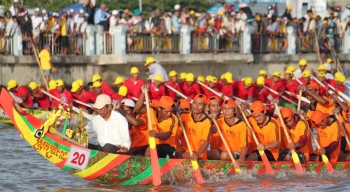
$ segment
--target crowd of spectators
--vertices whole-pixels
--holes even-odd
[[[13,4],[8,11],[5,12],[5,16],[0,18],[1,44],[0,49],[2,49],[6,43],[6,39],[10,39],[19,25],[21,29],[23,39],[30,39],[30,44],[36,45],[50,43],[60,47],[60,53],[67,56],[67,48],[78,42],[68,41],[68,37],[86,38],[86,29],[88,24],[101,25],[106,35],[110,31],[112,26],[123,25],[128,26],[128,49],[138,43],[135,35],[153,35],[164,39],[163,43],[167,43],[166,38],[179,35],[181,26],[187,25],[195,27],[191,37],[201,40],[191,44],[198,50],[207,49],[210,43],[208,41],[214,40],[216,50],[232,49],[233,46],[240,44],[240,37],[246,27],[250,26],[252,35],[253,52],[261,50],[262,45],[269,52],[284,52],[288,45],[287,40],[287,26],[292,26],[296,37],[300,47],[297,52],[305,50],[317,51],[316,46],[313,42],[317,38],[319,46],[319,50],[323,56],[329,53],[331,48],[336,44],[342,43],[334,39],[335,36],[342,38],[344,32],[350,22],[350,14],[341,20],[338,14],[340,7],[331,7],[328,11],[327,15],[324,19],[315,14],[312,10],[308,10],[306,15],[301,18],[293,17],[291,13],[292,7],[288,6],[283,14],[279,17],[276,5],[268,5],[266,13],[257,13],[253,14],[247,5],[241,4],[237,12],[235,6],[222,3],[222,6],[216,14],[208,13],[206,11],[198,12],[194,10],[190,10],[177,4],[172,12],[155,10],[151,12],[149,18],[137,8],[132,11],[127,9],[121,10],[109,10],[104,3],[97,7],[94,0],[87,0],[84,4],[82,9],[77,10],[69,9],[63,10],[60,14],[55,12],[48,12],[43,9],[36,8],[34,15],[29,16],[26,10],[19,7],[19,0],[13,0]],[[73,54],[82,54],[78,45],[74,45]],[[41,42],[41,37],[47,37],[52,36],[50,42]],[[30,46],[25,46],[24,53],[30,53]],[[345,8],[350,10],[350,4]]]

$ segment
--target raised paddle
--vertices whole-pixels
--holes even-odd
[[[312,76],[312,79],[315,80],[318,84],[324,88],[326,88],[326,85],[325,85],[316,78],[317,77]],[[329,95],[330,94],[331,94],[335,93],[331,90],[328,90]],[[328,87],[333,88],[333,91],[334,89],[335,88],[327,83],[327,84]],[[341,97],[340,96],[343,96],[340,94],[343,94],[339,91],[341,93],[337,93],[340,95],[339,97],[338,95],[338,97],[341,101]],[[347,99],[348,97],[344,94],[343,93],[344,97],[342,98]]]
[[[267,173],[270,174],[274,174],[274,172],[269,161],[268,160],[268,159],[264,151],[262,150],[260,150],[258,151],[261,157],[266,169],[267,169]],[[244,112],[243,111],[243,110],[239,104],[238,106],[242,114],[242,116],[248,127],[251,133],[256,144],[257,146],[259,143],[259,142],[254,132],[254,131],[246,117]]]
[[[329,161],[328,157],[324,154],[321,155],[322,159],[322,160],[324,163],[328,172],[334,172],[334,168],[333,167]],[[311,129],[309,125],[308,127],[309,133],[313,140],[318,150],[322,149],[321,148],[316,138],[315,138]],[[299,116],[307,122],[303,116],[301,115],[299,115]]]
[[[90,105],[81,101],[73,99],[73,101],[84,106],[91,108],[93,106],[91,105]]]
[[[301,98],[302,101],[306,103],[310,104],[310,101],[306,98],[302,96],[298,95],[295,94],[289,91],[284,90],[286,91],[283,92],[287,93],[287,94],[292,96],[298,99]]]
[[[157,152],[155,138],[153,137],[148,137],[150,152],[151,158],[152,174],[153,178],[153,182],[154,186],[158,186],[161,185],[161,178]],[[149,104],[149,100],[148,91],[144,91],[145,96],[147,113],[148,123],[148,128],[149,130],[153,130],[151,118],[150,108]]]
[[[347,133],[345,129],[344,130],[344,125],[341,123],[337,114],[334,114],[334,115],[336,119],[339,123],[341,125],[341,129],[344,135],[347,145],[350,147],[350,141],[347,135]]]
[[[300,110],[301,105],[302,91],[301,89],[299,90],[298,99],[297,112]]]
[[[228,145],[226,140],[223,135],[218,124],[217,123],[217,122],[213,117],[212,120],[214,123],[221,138],[223,142],[228,153],[233,165],[234,165],[236,161],[235,160]],[[237,169],[235,166],[235,172],[241,172],[241,169],[238,167]]]
[[[53,95],[46,91],[42,89],[41,90],[42,92],[53,99],[54,99],[59,102],[60,102],[60,99],[59,99]],[[89,114],[83,111],[83,115],[86,119],[90,120],[94,117]],[[77,107],[73,106],[72,108],[74,112],[79,113],[80,113],[80,111]]]
[[[191,160],[193,171],[194,169],[194,174],[196,178],[197,183],[201,184],[204,183],[204,180],[200,171],[198,163],[196,160]],[[190,155],[192,156],[193,152],[187,136],[183,123],[180,116],[178,112],[176,112],[177,118],[178,116],[180,126],[183,132],[183,133],[187,146],[189,150]]]
[[[271,92],[277,95],[278,95],[278,92],[264,85],[264,89],[265,88]],[[294,103],[292,104],[297,104],[295,102],[283,95],[282,94],[282,98],[289,102]]]
[[[291,148],[292,158],[297,172],[305,172],[305,171],[302,166],[298,155],[293,148],[292,150]],[[287,139],[288,143],[291,143],[292,141],[288,132],[287,128],[285,124],[282,116],[279,109],[278,110],[278,106],[276,103],[274,104],[277,111],[277,113],[280,119],[284,132]]]
[[[168,88],[177,94],[181,97],[185,99],[189,98],[188,97],[181,93],[177,90],[169,85],[166,85],[167,89]]]

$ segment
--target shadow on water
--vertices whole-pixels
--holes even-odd
[[[261,175],[257,174],[257,170],[243,170],[242,173],[228,176],[222,173],[215,174],[208,170],[201,170],[204,174],[209,175],[204,184],[198,185],[194,179],[190,179],[185,182],[176,182],[171,174],[168,174],[163,177],[168,181],[163,185],[155,188],[151,185],[139,186],[114,186],[94,184],[90,182],[77,178],[64,172],[47,161],[43,158],[20,137],[18,132],[12,127],[5,125],[0,125],[0,187],[1,191],[48,191],[52,192],[85,191],[99,192],[106,191],[173,191],[181,192],[186,191],[263,191],[350,191],[350,186],[348,183],[350,177],[348,172],[344,171],[338,171],[334,173],[315,173],[311,172],[305,173],[296,173],[292,170],[284,171],[276,171],[274,175]]]

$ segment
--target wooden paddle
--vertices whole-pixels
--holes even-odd
[[[305,172],[305,171],[302,166],[298,155],[293,148],[292,150],[291,148],[292,158],[295,165],[297,173],[298,172]],[[282,116],[279,109],[278,110],[278,106],[275,102],[274,106],[275,105],[277,112],[278,115],[280,119],[285,135],[287,139],[288,143],[291,143],[292,141],[288,132],[287,128],[285,124]]]
[[[302,91],[301,89],[299,90],[298,99],[297,112],[300,110],[301,105]]]
[[[181,93],[177,90],[169,85],[166,85],[167,89],[168,88],[180,96],[185,99],[189,98],[188,97]]]
[[[270,174],[274,174],[274,172],[269,161],[268,160],[268,159],[264,151],[263,150],[259,150],[259,153],[261,157],[266,169],[267,169],[267,173]],[[239,104],[238,106],[242,114],[242,116],[248,127],[251,133],[256,144],[257,146],[259,143],[259,142],[254,132],[254,131],[246,117],[244,112],[243,111],[243,110]]]
[[[350,147],[350,141],[347,135],[347,133],[345,129],[343,124],[341,123],[339,119],[338,114],[334,114],[334,115],[336,119],[339,123],[341,125],[341,129],[343,133],[348,146]]]
[[[333,167],[329,161],[328,157],[324,154],[321,155],[322,159],[322,160],[324,163],[328,172],[334,172],[334,168]],[[312,130],[310,126],[308,126],[309,133],[313,140],[318,150],[322,149],[321,148],[317,140],[314,136]],[[299,116],[307,122],[303,116],[301,115],[299,115]]]
[[[161,178],[159,164],[157,151],[156,146],[155,138],[153,137],[148,137],[150,152],[151,158],[152,174],[153,178],[153,182],[154,186],[158,186],[161,185]],[[150,111],[149,100],[148,91],[144,91],[145,96],[147,113],[148,123],[148,128],[149,130],[153,130],[152,124]]]
[[[265,88],[271,92],[277,95],[278,95],[278,92],[264,85],[264,89]],[[287,101],[291,103],[296,104],[295,102],[283,95],[282,94],[282,98]]]
[[[194,169],[194,174],[196,178],[197,183],[201,184],[204,183],[204,180],[200,171],[198,163],[196,160],[191,160],[193,171]],[[193,152],[187,135],[182,121],[180,116],[178,112],[176,112],[176,114],[178,118],[180,126],[183,132],[184,137],[188,148],[189,150],[190,155],[192,156]]]
[[[46,91],[42,89],[41,90],[42,92],[53,99],[54,99],[59,102],[61,102],[60,99],[59,99],[53,95]],[[90,120],[94,117],[93,116],[83,111],[83,115],[86,119]],[[74,112],[79,113],[80,111],[77,107],[73,106],[72,108]]]
[[[306,98],[302,96],[297,95],[291,92],[285,90],[284,92],[298,99],[301,98],[302,101],[306,103],[310,104],[310,101]]]
[[[81,101],[73,99],[73,101],[84,106],[91,108],[93,106],[91,105],[90,105]]]
[[[235,160],[228,145],[226,140],[223,135],[218,124],[217,123],[217,122],[213,117],[212,120],[214,123],[221,138],[224,144],[228,154],[229,154],[229,156],[234,166],[235,163]],[[241,172],[241,170],[238,166],[238,168],[235,168],[235,172]]]
[[[45,84],[47,90],[49,90],[48,82],[46,82],[45,76],[42,69],[39,58],[38,57],[38,52],[35,46],[35,44],[36,43],[32,42],[32,45],[36,60],[39,66],[41,74]],[[33,39],[32,40],[33,42]]]

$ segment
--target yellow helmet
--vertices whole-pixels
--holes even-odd
[[[302,59],[299,61],[299,65],[303,66],[307,65],[307,61],[305,59]]]
[[[327,58],[327,63],[329,63],[333,62],[332,58]]]
[[[253,83],[253,79],[250,77],[246,77],[244,80],[244,82],[245,86],[250,87]]]
[[[205,80],[208,81],[213,77],[210,75],[209,75],[205,77]]]
[[[36,82],[32,81],[31,83],[30,81],[28,88],[29,86],[30,90],[34,90],[39,86]]]
[[[302,74],[302,77],[310,77],[311,75],[310,71],[306,70],[304,70]]]
[[[93,86],[93,88],[101,87],[101,83],[97,81],[95,82],[94,82],[92,86]]]
[[[293,75],[293,71],[287,68],[285,72],[283,73],[287,73]]]
[[[72,87],[71,92],[75,93],[81,86],[79,82],[77,81],[76,81],[72,83]]]
[[[259,73],[257,74],[262,75],[267,75],[267,71],[265,70],[259,70]]]
[[[51,90],[56,89],[57,85],[56,86],[56,81],[52,79],[52,80],[49,81],[49,90]]]
[[[172,77],[177,75],[177,72],[173,70],[169,72],[169,77]]]
[[[130,74],[138,74],[139,73],[139,69],[136,67],[132,67],[130,71]]]
[[[18,85],[16,80],[9,80],[7,84],[7,90],[12,90],[10,89],[17,87],[15,86],[19,86]]]
[[[344,74],[341,72],[336,72],[334,76],[336,78],[342,76]]]
[[[320,64],[318,68],[317,69],[318,71],[323,70],[327,70],[327,68],[324,64]]]
[[[163,78],[162,75],[159,74],[155,76],[154,81],[156,81],[163,82]]]
[[[62,79],[57,79],[56,82],[56,86],[64,86],[64,83]]]
[[[94,74],[92,77],[92,81],[93,83],[97,81],[97,80],[101,80],[102,79],[100,75],[98,74]]]
[[[125,97],[126,96],[128,91],[127,87],[123,85],[123,86],[120,87],[118,91],[118,94],[121,96]]]
[[[79,80],[75,80],[81,85],[79,86],[84,86],[84,81],[81,79],[77,79]]]
[[[190,73],[186,74],[186,81],[191,82],[195,81],[194,80],[194,74],[193,73]]]
[[[260,75],[257,79],[257,84],[260,85],[265,85],[265,78],[261,76]]]
[[[183,72],[181,74],[180,72],[179,78],[185,80],[187,75],[187,73]]]
[[[273,76],[276,76],[280,78],[283,78],[280,72],[279,71],[275,71],[273,74]]]
[[[198,75],[197,80],[203,83],[205,80],[203,76],[199,76]]]
[[[291,65],[289,65],[286,70],[287,72],[287,70],[290,71],[294,72],[296,70],[295,66]]]
[[[115,85],[120,84],[124,82],[124,78],[122,77],[117,77],[114,83]]]
[[[318,75],[320,77],[325,77],[327,75],[323,72],[319,72]]]
[[[228,72],[224,74],[223,79],[227,80],[228,83],[233,83],[233,78],[232,73]]]
[[[146,60],[145,66],[149,65],[151,63],[156,62],[156,59],[153,57],[148,57]]]
[[[207,81],[210,82],[217,83],[217,78],[214,76],[210,76],[210,79]]]

